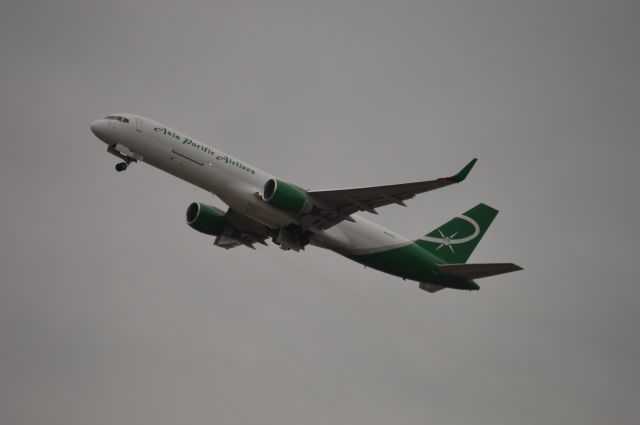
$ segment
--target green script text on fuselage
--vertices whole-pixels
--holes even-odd
[[[187,145],[194,149],[196,149],[208,154],[217,161],[234,166],[253,175],[256,172],[245,164],[226,155],[220,155],[207,146],[194,141],[186,136],[181,135],[176,132],[164,127],[155,127],[153,131],[161,133],[166,136],[170,137],[182,143],[182,145]]]

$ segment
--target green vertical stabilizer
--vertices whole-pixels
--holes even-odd
[[[458,264],[466,262],[499,211],[485,204],[481,203],[466,212],[462,215],[454,218],[445,224],[431,232],[422,238],[414,241],[421,247],[432,253],[446,263],[451,263]]]

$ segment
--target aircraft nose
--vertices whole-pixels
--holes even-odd
[[[104,141],[106,137],[106,127],[104,121],[105,120],[100,119],[91,123],[90,126],[91,131],[95,136]]]

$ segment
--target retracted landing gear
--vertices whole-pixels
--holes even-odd
[[[128,164],[126,162],[122,162],[115,165],[115,168],[117,172],[121,172],[127,169],[128,168]]]
[[[306,245],[310,243],[310,232],[304,230],[299,226],[293,224],[280,228],[277,233],[273,238],[274,243],[280,246],[281,249],[286,250],[293,250],[297,252],[304,249]]]

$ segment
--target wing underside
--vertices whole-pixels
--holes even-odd
[[[227,249],[233,248],[239,246],[244,245],[255,250],[254,244],[257,243],[267,246],[266,239],[270,236],[271,232],[269,228],[240,213],[230,207],[225,214],[229,225],[226,231],[215,239],[214,245]]]

